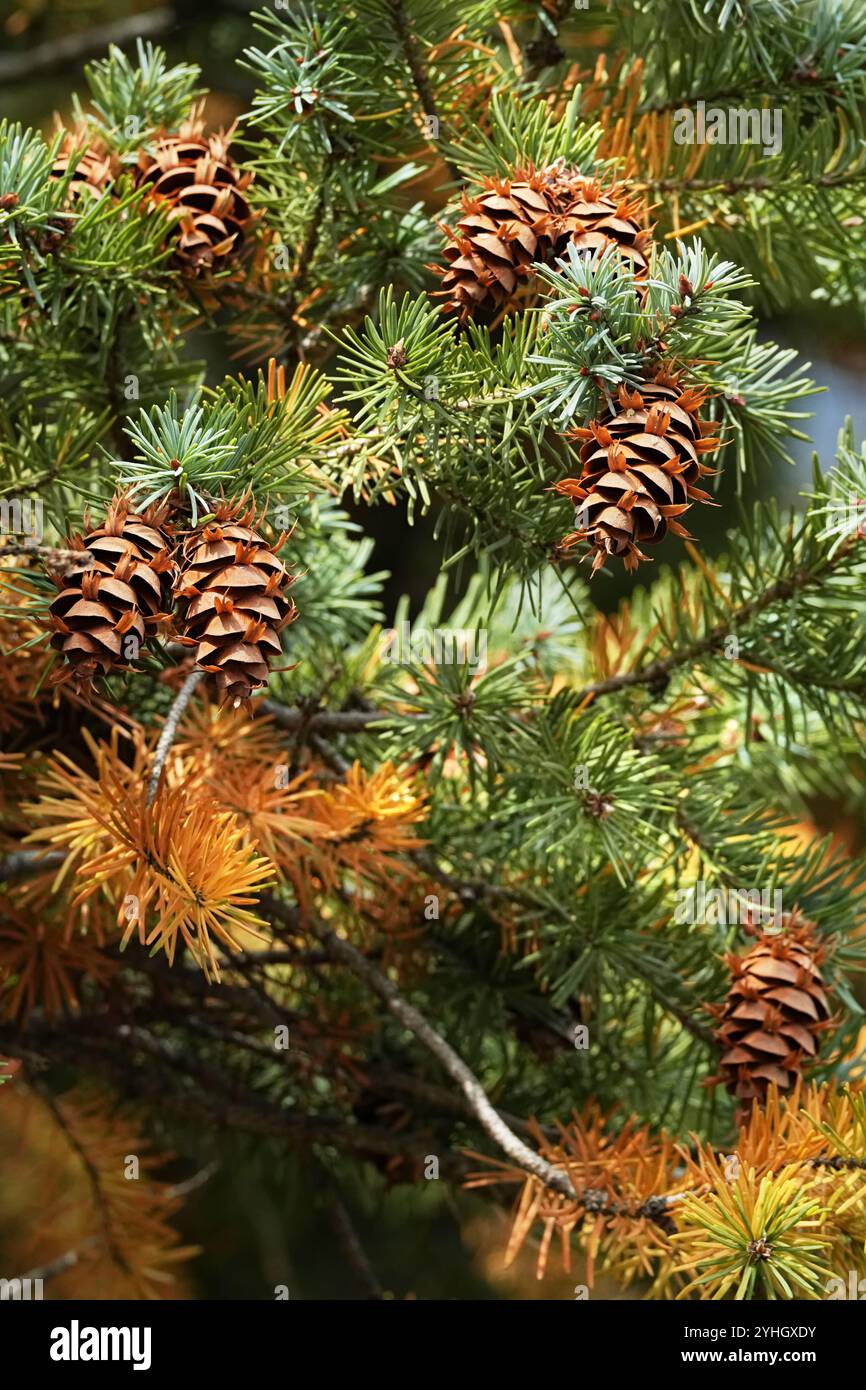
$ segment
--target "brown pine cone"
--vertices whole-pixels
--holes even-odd
[[[67,665],[55,679],[72,679],[80,691],[88,694],[93,680],[136,661],[149,629],[170,615],[164,609],[173,572],[175,541],[164,510],[152,508],[140,515],[131,511],[129,499],[121,494],[112,501],[103,525],[82,538],[74,537],[70,548],[81,549],[81,564],[70,563],[61,575],[52,576],[60,592],[50,606],[51,646],[63,654]]]
[[[565,479],[556,485],[557,491],[576,500],[575,529],[561,544],[567,548],[585,541],[594,553],[593,575],[609,555],[621,555],[629,572],[646,558],[638,544],[660,542],[668,531],[687,538],[689,534],[677,520],[696,501],[713,504],[708,493],[696,486],[698,479],[713,472],[700,457],[719,448],[720,438],[707,436],[715,425],[700,418],[698,412],[706,396],[699,390],[679,387],[677,376],[663,372],[634,391],[619,387],[619,409],[584,427],[568,431],[566,437],[584,441],[579,457],[583,466],[579,479]]]
[[[480,196],[462,195],[463,214],[454,228],[441,224],[450,242],[444,253],[448,266],[431,266],[443,283],[436,295],[446,300],[443,310],[456,312],[462,321],[472,318],[487,324],[498,321],[506,311],[529,304],[536,288],[532,262],[552,263],[556,257],[564,255],[569,241],[588,256],[613,243],[642,279],[648,272],[648,251],[651,239],[640,203],[618,185],[604,186],[558,163],[539,170],[518,170],[512,179],[486,178]]]
[[[730,954],[726,959],[734,977],[724,1004],[707,1007],[718,1022],[715,1035],[723,1050],[719,1074],[710,1084],[724,1083],[727,1089],[748,1105],[754,1100],[764,1103],[770,1083],[775,1083],[780,1092],[789,1091],[817,1051],[820,1034],[830,1026],[830,1008],[819,967],[826,953],[817,939],[813,925],[795,917],[781,935],[762,933],[754,946],[742,955]]]
[[[257,531],[254,509],[239,502],[224,504],[211,519],[191,533],[184,542],[182,569],[174,593],[181,602],[180,641],[195,649],[196,665],[214,675],[224,703],[247,701],[253,691],[267,684],[270,660],[282,653],[279,634],[296,616],[296,608],[286,594],[295,578],[275,553],[287,539],[283,534],[272,547]]]
[[[138,162],[137,183],[141,188],[149,190],[154,198],[166,201],[184,214],[176,231],[176,259],[185,269],[194,274],[218,270],[239,253],[246,237],[257,219],[244,195],[253,178],[252,172],[241,174],[229,155],[230,134],[214,134],[207,137],[196,132],[161,137],[153,150],[141,151]]]
[[[51,169],[51,177],[57,179],[65,176],[71,164],[75,164],[68,190],[70,201],[76,201],[81,197],[99,199],[116,177],[115,162],[109,154],[94,144],[83,145],[71,134],[65,141]]]

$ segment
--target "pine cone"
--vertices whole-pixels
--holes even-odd
[[[52,576],[60,591],[50,606],[51,646],[62,653],[69,665],[56,679],[73,678],[77,688],[87,694],[93,680],[136,660],[149,628],[170,615],[163,610],[174,565],[174,541],[164,510],[150,509],[141,515],[131,512],[129,498],[120,495],[111,502],[104,524],[83,538],[74,538],[72,548],[81,549],[81,564],[71,564],[62,575]]]
[[[111,156],[94,145],[87,145],[84,149],[78,141],[71,137],[65,141],[51,169],[51,178],[64,178],[71,163],[75,164],[68,190],[70,201],[75,201],[81,197],[99,199],[113,181],[116,173],[115,164]]]
[[[241,174],[228,154],[230,136],[221,133],[206,137],[197,133],[164,136],[153,151],[141,151],[138,162],[137,184],[184,213],[177,230],[176,258],[181,265],[194,274],[220,269],[228,260],[239,253],[247,233],[257,219],[243,194],[254,178],[251,173]]]
[[[565,479],[556,485],[556,490],[576,500],[575,530],[561,543],[567,548],[586,540],[594,550],[593,575],[609,555],[621,555],[629,572],[646,558],[638,543],[658,543],[668,531],[687,538],[689,534],[677,520],[695,501],[710,502],[710,495],[696,486],[697,479],[714,471],[701,461],[701,455],[718,449],[721,439],[707,436],[714,424],[700,419],[698,413],[705,397],[702,391],[679,387],[677,377],[661,373],[635,391],[619,387],[619,411],[606,414],[586,427],[568,431],[566,437],[584,441],[580,456],[583,467],[580,479]]]
[[[457,312],[462,322],[471,317],[489,324],[531,296],[533,279],[532,262],[550,262],[564,254],[569,241],[588,256],[609,244],[615,244],[641,279],[647,274],[650,233],[643,224],[640,204],[616,184],[607,189],[558,163],[543,169],[517,171],[513,179],[486,178],[481,196],[462,195],[463,215],[454,228],[441,224],[451,243],[444,252],[448,267],[430,267],[442,278],[442,289],[435,294],[446,299],[444,310]]]
[[[294,578],[275,554],[286,538],[283,534],[273,547],[257,532],[254,509],[242,512],[242,503],[222,505],[214,518],[190,534],[183,544],[183,567],[174,593],[182,601],[181,642],[195,648],[196,665],[215,675],[225,703],[247,701],[253,691],[267,684],[270,657],[281,654],[280,631],[297,616],[295,606],[285,595]]]
[[[819,968],[825,954],[811,924],[793,919],[785,932],[777,935],[762,933],[754,946],[741,956],[732,953],[726,959],[734,978],[723,1005],[707,1006],[718,1022],[715,1035],[723,1050],[719,1074],[710,1084],[722,1083],[750,1108],[752,1099],[764,1103],[769,1085],[774,1082],[781,1093],[792,1089],[804,1065],[817,1054],[819,1034],[829,1026],[829,1003]]]

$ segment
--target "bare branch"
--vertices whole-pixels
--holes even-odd
[[[61,851],[27,850],[21,849],[0,858],[0,881],[6,881],[35,874],[45,869],[53,869],[61,866],[67,856]]]
[[[446,1040],[441,1036],[415,1007],[405,1000],[395,986],[355,947],[326,928],[312,924],[312,930],[332,957],[345,965],[377,994],[394,1014],[437,1058],[445,1069],[457,1083],[470,1105],[475,1118],[500,1149],[526,1171],[542,1180],[549,1187],[575,1200],[577,1194],[567,1174],[549,1163],[520,1139],[501,1118],[489,1100],[479,1080]]]
[[[18,1281],[45,1281],[64,1272],[78,1264],[83,1253],[94,1247],[100,1243],[102,1237],[94,1235],[83,1242],[79,1247],[67,1251],[53,1260],[30,1270],[18,1277]],[[0,1291],[0,1299],[10,1299],[14,1297],[11,1286],[15,1284],[16,1280],[9,1280],[9,1286],[4,1290]]]
[[[147,804],[151,806],[156,796],[162,771],[169,752],[176,736],[180,721],[192,696],[206,673],[200,669],[195,669],[186,678],[170,710],[156,748],[148,788]]]
[[[303,730],[310,733],[332,734],[361,732],[371,725],[394,716],[383,710],[359,710],[337,711],[320,710],[308,712],[296,707],[289,707],[271,699],[263,699],[258,706],[261,712],[274,719],[281,727],[293,731]]]
[[[370,1299],[380,1300],[385,1296],[385,1292],[364,1248],[355,1225],[335,1183],[327,1173],[328,1182],[326,1196],[326,1205],[329,1218],[350,1265],[354,1270],[361,1284]]]
[[[43,560],[47,569],[63,573],[74,567],[91,564],[92,556],[84,549],[65,548],[25,542],[21,545],[6,545],[0,548],[0,564],[7,557],[34,557]]]

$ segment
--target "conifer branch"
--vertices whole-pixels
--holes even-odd
[[[76,1248],[69,1250],[52,1260],[29,1270],[19,1277],[19,1281],[38,1281],[45,1282],[75,1267],[83,1257],[102,1243],[105,1237],[94,1235],[81,1242]],[[164,1194],[166,1200],[185,1198],[208,1182],[218,1168],[217,1162],[211,1162],[185,1180],[167,1187]],[[0,1298],[12,1297],[11,1290],[6,1293],[0,1293]]]
[[[437,103],[409,17],[406,11],[404,0],[388,0],[389,12],[403,52],[420,103],[422,115],[440,121]],[[453,162],[445,158],[444,163],[452,180],[459,184],[462,180],[461,172]]]
[[[31,1084],[63,1133],[65,1139],[78,1158],[84,1169],[102,1225],[103,1238],[114,1262],[124,1272],[129,1272],[128,1262],[115,1239],[110,1208],[103,1187],[102,1180],[86,1149],[75,1134],[54,1097],[42,1083],[36,1083],[31,1080]]]
[[[309,745],[319,756],[326,765],[340,777],[345,777],[352,764],[337,751],[327,740],[317,733],[309,732],[307,740]]]
[[[146,43],[87,65],[90,98],[54,140],[0,121],[0,372],[2,737],[0,983],[0,1048],[35,1076],[84,1077],[159,1113],[168,1129],[241,1133],[310,1155],[335,1182],[349,1162],[405,1174],[432,1150],[449,1180],[468,1178],[462,1136],[474,1134],[500,1180],[523,1185],[515,1243],[539,1220],[541,1263],[554,1232],[615,1273],[648,1270],[655,1295],[778,1296],[785,1281],[818,1294],[866,1164],[866,1107],[857,1085],[859,1018],[847,971],[863,966],[864,865],[835,853],[802,819],[816,793],[863,811],[855,774],[866,686],[858,624],[866,562],[866,454],[848,429],[800,518],[787,521],[768,493],[769,465],[804,437],[809,366],[761,333],[759,311],[860,303],[866,29],[851,7],[675,0],[661,48],[653,0],[602,16],[606,53],[583,88],[560,27],[587,38],[569,0],[501,6],[457,0],[302,0],[254,16],[257,41],[238,60],[255,81],[251,110],[228,148],[216,132],[191,135],[199,72]],[[778,884],[809,923],[777,944],[807,994],[749,978],[749,1015],[737,1016],[733,913],[700,929],[670,903],[700,873],[756,925]],[[391,603],[362,514],[378,503],[435,516],[443,573],[426,594]],[[300,361],[291,377],[275,363],[217,382],[181,345],[200,321],[230,328],[251,359],[269,334]],[[681,520],[723,470],[767,499],[733,519],[724,558],[697,553]],[[717,141],[673,123],[677,101],[786,92],[784,149],[777,112],[739,112]],[[50,538],[75,533],[85,504],[106,515],[84,542],[99,571],[75,576],[83,551],[26,543],[25,494],[47,507]],[[771,1171],[773,1220],[792,1242],[759,1269],[737,1232]],[[640,578],[614,615],[573,558],[582,545]],[[134,1258],[86,1112],[81,1130],[110,1209],[88,1277],[102,1278],[112,1234]],[[201,631],[226,689],[255,697],[189,712],[203,675],[186,656]],[[329,1204],[342,1249],[371,1297],[387,1297],[346,1206]],[[200,604],[187,599],[160,533],[193,537]],[[723,1168],[737,1097],[751,1104],[736,1188]],[[825,1250],[798,1228],[832,1185]],[[51,699],[39,627],[71,679]],[[638,568],[667,532],[686,543],[655,570]],[[30,1273],[72,1275],[87,1243]],[[383,626],[412,629],[409,654],[383,650]],[[747,973],[777,946],[772,934],[737,958]],[[24,1086],[11,1109],[54,1128]],[[183,644],[153,632],[170,602]],[[297,248],[286,271],[267,266],[274,244]],[[152,656],[127,666],[129,630]],[[123,399],[129,373],[141,383],[141,409]],[[443,123],[417,153],[422,115]],[[116,493],[130,493],[132,520],[108,507]],[[270,537],[287,531],[288,571]],[[165,507],[154,529],[134,514]],[[455,196],[443,210],[437,170]]]
[[[413,1133],[392,1134],[380,1128],[331,1114],[293,1114],[250,1091],[227,1086],[217,1070],[197,1068],[189,1052],[166,1049],[142,1028],[133,1036],[122,1029],[86,1031],[79,1022],[77,1028],[29,1026],[34,1049],[43,1057],[75,1065],[84,1058],[91,1070],[111,1084],[132,1092],[182,1120],[196,1115],[217,1132],[236,1130],[258,1136],[280,1139],[301,1148],[317,1143],[334,1144],[345,1152],[386,1156],[425,1155],[429,1150],[429,1137]],[[24,1047],[15,1028],[0,1024],[4,1055],[29,1057],[33,1049]],[[444,1154],[440,1165],[451,1177],[462,1177],[467,1167],[465,1160],[457,1154]],[[126,1047],[132,1041],[148,1056],[148,1065],[139,1065]],[[207,1075],[207,1085],[202,1087],[202,1076]],[[191,1084],[178,1084],[184,1076]]]
[[[123,347],[124,324],[131,312],[127,310],[117,316],[113,326],[106,356],[105,375],[105,384],[111,415],[110,439],[117,458],[121,459],[126,451],[128,444],[123,427],[126,416],[122,386],[122,379],[124,371]]]
[[[664,657],[653,660],[649,665],[628,671],[624,671],[585,686],[579,691],[578,700],[584,701],[638,686],[651,686],[663,690],[669,677],[676,671],[719,649],[730,635],[759,613],[818,584],[837,567],[840,559],[847,556],[851,542],[847,542],[831,557],[826,557],[813,569],[799,569],[789,576],[779,580],[753,599],[731,610],[725,621],[718,624],[704,637]]]
[[[297,336],[302,329],[295,319],[295,314],[304,297],[310,279],[313,262],[319,247],[326,220],[325,214],[330,174],[336,162],[333,149],[325,159],[321,170],[317,192],[305,224],[292,276],[291,286],[285,293],[276,295],[263,292],[253,286],[239,285],[238,292],[244,297],[263,302],[275,309]]]
[[[574,1198],[576,1194],[567,1174],[547,1162],[514,1134],[492,1106],[479,1080],[446,1041],[413,1005],[406,1001],[394,985],[355,947],[326,928],[313,925],[315,935],[332,957],[346,966],[375,992],[400,1021],[433,1053],[459,1086],[480,1125],[499,1147],[505,1153],[527,1172],[541,1179],[546,1185],[563,1195]]]

